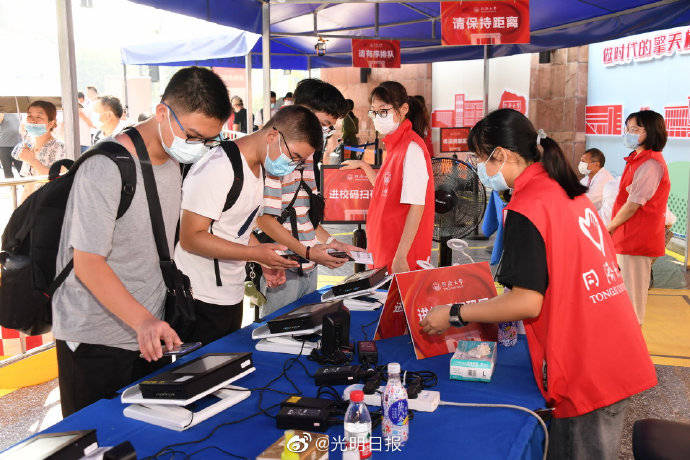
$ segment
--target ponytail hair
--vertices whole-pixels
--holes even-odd
[[[470,132],[468,139],[469,149],[483,157],[488,157],[496,147],[502,147],[518,154],[528,163],[541,162],[548,175],[560,185],[568,196],[572,199],[587,192],[588,188],[580,183],[557,142],[547,137],[541,138],[530,121],[521,113],[512,109],[500,109],[490,113],[476,124]]]
[[[573,169],[566,159],[564,154],[558,143],[551,138],[547,137],[540,140],[540,146],[544,152],[541,155],[541,161],[544,168],[552,179],[556,180],[566,193],[568,197],[572,199],[587,192],[588,188],[580,183]]]
[[[369,99],[370,104],[375,98],[393,106],[396,110],[400,110],[403,104],[408,104],[408,112],[405,117],[410,120],[413,129],[420,137],[424,138],[429,128],[429,120],[425,106],[420,103],[416,98],[408,96],[407,92],[404,86],[398,82],[394,81],[387,81],[380,84],[372,90]]]

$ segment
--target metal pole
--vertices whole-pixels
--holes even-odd
[[[262,123],[264,124],[269,120],[271,115],[270,98],[271,85],[270,72],[270,4],[267,0],[262,5],[262,56],[263,78],[263,91],[264,95],[263,102],[263,118]]]
[[[311,56],[307,56],[307,62],[308,78],[312,78],[312,73],[311,60]]]
[[[489,60],[489,45],[484,45],[483,71],[484,73],[483,89],[484,105],[484,111],[483,115],[485,116],[488,114],[489,106],[489,79],[490,75]]]
[[[380,19],[379,12],[379,4],[377,3],[373,6],[375,6],[375,36],[378,37],[379,37],[379,17]]]
[[[63,122],[65,127],[64,134],[65,148],[68,156],[76,159],[80,154],[80,142],[78,116],[76,71],[72,13],[72,7],[71,0],[56,0],[58,26],[57,26],[62,96]]]
[[[128,117],[132,116],[131,115],[129,111],[128,89],[127,74],[127,67],[126,63],[123,62],[123,69],[124,87],[124,91],[125,107],[127,111]]]
[[[247,132],[248,134],[253,132],[253,114],[252,91],[252,53],[248,53],[245,57],[246,81],[246,86],[247,96],[246,94],[245,108],[247,112]]]
[[[688,187],[688,193],[687,210],[686,214],[687,218],[685,234],[686,236],[685,241],[686,239],[685,259],[686,271],[690,271],[690,178],[689,176]]]

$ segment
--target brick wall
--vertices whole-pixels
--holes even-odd
[[[403,64],[400,69],[372,69],[368,79],[367,83],[360,83],[360,69],[351,67],[343,68],[333,68],[321,69],[321,78],[337,87],[345,97],[353,100],[355,105],[354,111],[360,122],[360,142],[374,139],[375,130],[371,121],[366,114],[369,109],[368,99],[370,91],[383,81],[393,80],[400,82],[407,90],[409,95],[423,95],[427,103],[427,109],[431,111],[432,77],[432,64]]]
[[[529,117],[537,129],[544,129],[546,133],[560,144],[567,158],[576,165],[585,149],[585,108],[587,101],[588,63],[588,46],[583,46],[553,51],[550,64],[538,64],[538,54],[532,54]]]

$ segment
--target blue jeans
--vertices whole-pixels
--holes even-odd
[[[305,272],[301,278],[296,271],[290,270],[286,270],[286,282],[280,286],[273,288],[267,288],[265,278],[261,279],[261,292],[266,296],[267,300],[266,304],[260,308],[260,317],[262,318],[314,291],[317,289],[318,273],[317,267]]]

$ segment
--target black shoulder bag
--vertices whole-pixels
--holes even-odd
[[[140,162],[154,238],[156,243],[163,278],[167,289],[164,318],[176,332],[183,342],[187,340],[193,328],[196,317],[193,297],[189,277],[182,273],[176,266],[175,262],[171,259],[166,235],[164,222],[152,166],[143,140],[136,129],[129,129],[124,131],[131,139],[135,147]]]

